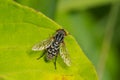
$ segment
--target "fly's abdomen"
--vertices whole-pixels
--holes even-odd
[[[47,48],[47,55],[46,56],[47,60],[51,60],[52,59],[56,56],[57,56],[57,55],[59,51],[59,44],[56,44],[56,42],[54,42],[50,45],[51,46]]]

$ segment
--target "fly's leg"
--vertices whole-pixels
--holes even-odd
[[[45,55],[46,51],[44,51],[42,55],[36,59],[39,60],[41,58]]]
[[[54,64],[56,70],[56,66],[57,56],[55,56],[55,59]]]

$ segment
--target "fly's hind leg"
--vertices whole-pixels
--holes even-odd
[[[57,56],[55,56],[55,59],[54,64],[56,70],[56,66]]]
[[[44,56],[46,52],[47,51],[44,51],[41,56],[36,59],[38,60]]]

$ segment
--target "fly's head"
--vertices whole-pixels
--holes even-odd
[[[55,32],[58,34],[64,34],[62,35],[67,36],[68,33],[63,29],[59,29]]]

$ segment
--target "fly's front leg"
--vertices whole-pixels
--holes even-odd
[[[56,66],[57,56],[55,56],[55,59],[54,64],[56,70]]]

